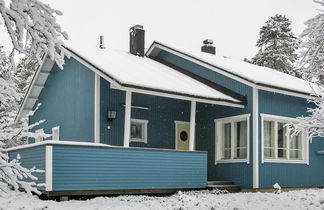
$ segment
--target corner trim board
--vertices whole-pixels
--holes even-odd
[[[124,129],[124,147],[129,147],[130,137],[130,133],[131,115],[131,110],[132,92],[130,91],[126,91],[125,108],[125,112]]]
[[[96,72],[95,74],[94,95],[94,142],[96,143],[100,143],[100,74],[99,76]]]
[[[52,191],[52,183],[53,163],[53,146],[51,145],[46,145],[45,154],[45,188],[46,191]]]
[[[253,188],[259,188],[259,142],[258,137],[259,133],[258,129],[259,125],[259,108],[258,93],[258,89],[254,87],[253,88]]]

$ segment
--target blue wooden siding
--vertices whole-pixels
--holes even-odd
[[[58,66],[54,65],[52,70],[46,82],[37,102],[42,104],[38,111],[30,119],[30,123],[45,119],[47,121],[38,127],[44,128],[45,133],[52,134],[52,127],[60,126],[60,139],[68,141],[83,141],[94,142],[94,72],[89,69],[72,58],[70,59],[66,59],[66,63],[64,66],[64,70],[60,70]],[[35,140],[31,139],[30,144]]]
[[[162,50],[156,57],[202,77],[247,97],[247,106],[244,108],[237,108],[222,106],[199,103],[197,105],[197,114],[196,119],[197,123],[196,132],[196,148],[199,150],[204,150],[208,151],[208,180],[231,180],[245,188],[251,188],[253,179],[252,174],[252,150],[253,152],[252,135],[250,137],[250,164],[244,163],[222,163],[215,165],[215,126],[214,119],[250,113],[252,115],[253,104],[252,99],[252,89],[251,87],[216,72],[175,55],[169,53]],[[252,134],[252,116],[250,119],[250,133]]]
[[[317,151],[324,150],[324,138],[315,138],[309,145],[309,165],[303,164],[273,163],[260,163],[260,188],[272,188],[273,184],[278,183],[283,187],[301,187],[324,186],[324,156],[317,155]],[[289,117],[295,117],[303,115],[307,117],[306,108],[311,105],[307,103],[306,99],[260,90],[259,93],[259,112],[261,113],[277,115]],[[261,118],[259,126],[260,128],[259,136],[260,142],[262,141],[261,126]],[[260,161],[261,159],[261,144],[260,146]]]
[[[131,118],[148,120],[148,144],[142,143],[131,142],[130,146],[140,147],[161,148],[175,149],[175,120],[182,121],[190,121],[190,102],[188,101],[173,99],[162,97],[133,93],[132,96],[132,105],[148,107],[149,109],[147,110],[132,108],[131,114]],[[110,88],[110,83],[101,78],[101,132],[101,143],[121,146],[123,145],[124,125],[124,112],[125,108],[121,105],[125,104],[125,93],[126,92]],[[117,111],[116,119],[111,122],[107,122],[107,113],[108,109],[113,109]],[[108,125],[112,129],[106,129]]]
[[[16,158],[18,154],[20,155],[21,159],[20,161],[22,166],[29,169],[35,166],[36,168],[41,170],[45,170],[45,146],[38,146],[38,147],[23,149],[9,152],[9,156],[10,160],[12,160]],[[45,183],[45,173],[34,173],[32,174],[38,178],[38,180],[34,182],[40,184]],[[44,189],[44,187],[38,187],[40,190]],[[30,181],[32,180],[28,180],[26,181]]]
[[[206,153],[179,152],[165,151],[154,151],[139,149],[105,148],[70,146],[65,146],[53,145],[53,191],[76,190],[106,190],[129,189],[164,189],[187,188],[202,188],[206,186],[207,178],[207,160]]]

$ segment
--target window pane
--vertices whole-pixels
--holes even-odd
[[[290,159],[294,159],[298,160],[302,159],[302,152],[301,154],[302,148],[302,133],[299,133],[298,135],[291,138],[290,139]]]
[[[302,135],[300,132],[298,135],[291,138],[290,139],[290,149],[301,149],[301,143]]]
[[[223,155],[222,159],[231,159],[231,149],[225,149]]]
[[[264,126],[263,130],[264,140],[265,147],[274,147],[274,122],[268,121],[264,121]]]
[[[131,125],[131,138],[141,139],[145,138],[143,136],[143,124],[139,123],[132,122]]]
[[[265,158],[273,158],[275,157],[274,148],[274,134],[275,136],[274,125],[275,123],[271,121],[264,121],[263,125],[263,129],[264,145],[265,149],[264,150],[264,154]]]
[[[236,148],[235,151],[234,158],[237,159],[246,159],[247,157],[247,148]]]
[[[222,141],[223,139],[223,150],[222,159],[231,159],[231,124],[229,123],[224,123],[222,126],[222,130],[223,136]]]
[[[281,123],[279,122],[277,123],[278,129],[277,135],[278,143],[278,148],[277,152],[278,158],[287,158],[287,127],[284,127],[285,123]]]
[[[280,157],[282,160],[282,158],[286,159],[287,157],[287,150],[285,149],[279,149],[277,150],[278,154],[277,154],[279,159]]]
[[[301,150],[290,150],[290,155],[289,155],[291,160],[301,160],[302,159]]]
[[[239,158],[241,159],[246,158],[247,137],[247,121],[242,121],[240,122],[235,122],[234,125],[234,158]]]
[[[264,156],[267,158],[274,158],[275,154],[274,156],[274,148],[265,148],[264,151]]]

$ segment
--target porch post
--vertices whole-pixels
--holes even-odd
[[[190,134],[189,149],[190,151],[194,151],[195,149],[195,126],[196,110],[196,101],[191,101],[191,106],[190,123]]]
[[[124,147],[129,147],[130,133],[130,126],[131,112],[131,108],[132,92],[130,91],[126,91],[125,111],[124,129]]]

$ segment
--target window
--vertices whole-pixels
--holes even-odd
[[[261,114],[262,120],[262,124],[263,160],[267,162],[305,162],[307,149],[306,138],[305,132],[300,132],[297,136],[291,137],[290,135],[290,131],[286,124],[290,122],[293,122],[297,119],[264,114]]]
[[[148,122],[147,120],[135,119],[131,119],[130,134],[130,142],[140,142],[147,143],[147,126]]]
[[[45,139],[42,137],[39,136],[35,137],[35,143],[43,141]],[[36,132],[34,133],[39,134],[44,133],[44,130],[43,129],[39,129],[34,131]]]
[[[59,140],[60,136],[59,138],[59,131],[60,127],[58,126],[54,127],[52,129],[52,140]]]
[[[249,138],[249,120],[250,114],[241,115],[232,117],[224,118],[215,120],[216,128],[215,126],[216,138],[215,150],[216,152],[216,162],[248,162]]]

